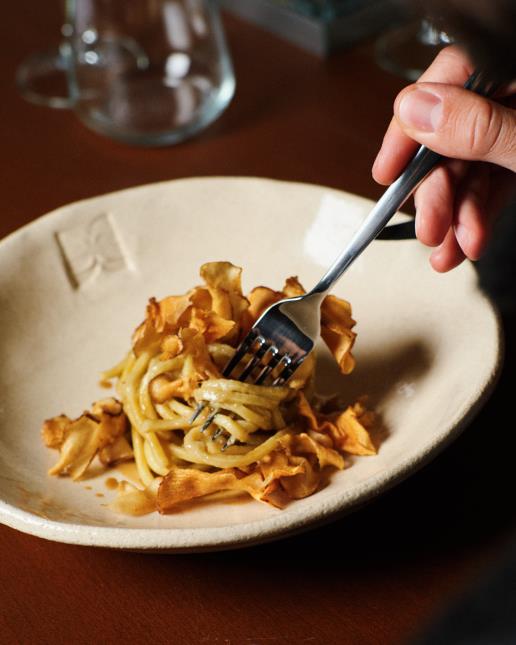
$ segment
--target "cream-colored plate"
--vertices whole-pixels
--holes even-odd
[[[131,331],[142,318],[148,297],[182,293],[198,282],[198,267],[206,261],[224,259],[244,267],[244,289],[260,284],[281,287],[286,276],[298,275],[305,286],[312,287],[372,206],[366,199],[316,186],[246,178],[205,178],[174,181],[132,189],[65,206],[16,232],[0,244],[0,521],[10,526],[41,537],[64,542],[120,548],[183,551],[242,546],[276,538],[353,509],[413,472],[459,433],[486,398],[496,379],[501,357],[500,331],[495,311],[478,289],[473,268],[468,263],[447,275],[438,275],[429,268],[427,251],[416,241],[375,241],[344,276],[335,291],[351,301],[357,323],[356,372],[343,379],[322,349],[318,377],[323,392],[344,392],[350,401],[367,392],[384,425],[378,456],[348,459],[349,467],[333,475],[327,488],[280,511],[252,500],[236,503],[204,502],[178,514],[135,518],[116,515],[105,506],[114,493],[105,487],[106,473],[97,471],[80,483],[48,477],[46,472],[58,455],[42,445],[39,432],[42,419],[64,412],[75,416],[106,392],[97,385],[99,371],[117,362],[127,352]]]

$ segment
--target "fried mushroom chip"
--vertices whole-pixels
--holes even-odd
[[[66,437],[71,421],[66,415],[61,415],[44,421],[41,431],[43,440],[46,446],[50,448],[60,448]]]
[[[331,438],[335,449],[355,455],[372,455],[377,453],[369,432],[375,421],[375,415],[365,407],[364,399],[360,400],[337,415],[333,414],[325,415],[315,412],[306,398],[303,392],[298,392],[296,403],[299,415],[304,418],[309,430],[313,432],[313,438],[320,434]]]
[[[43,433],[48,435],[48,427],[62,427],[64,439],[60,445],[60,457],[58,461],[49,471],[49,475],[68,475],[75,480],[82,476],[95,456],[103,449],[112,444],[128,430],[129,426],[127,418],[119,401],[109,398],[93,404],[91,412],[85,413],[75,420],[67,419],[66,426],[62,416],[46,421],[43,427]]]
[[[157,497],[157,508],[161,514],[170,512],[179,504],[194,499],[222,491],[242,490],[239,479],[233,469],[226,469],[214,472],[206,472],[189,468],[172,467],[170,471],[162,480],[159,487]]]
[[[201,265],[200,274],[206,283],[212,297],[212,310],[225,318],[234,321],[238,326],[242,316],[249,306],[248,300],[243,296],[241,282],[242,269],[228,262],[212,262]]]
[[[144,515],[152,512],[156,510],[158,489],[162,479],[158,477],[154,479],[150,485],[143,489],[141,489],[126,481],[119,482],[118,486],[117,495],[114,501],[109,504],[109,507],[116,512],[127,515],[136,516]]]
[[[377,452],[369,434],[368,430],[374,422],[374,414],[366,409],[361,401],[360,401],[349,407],[338,416],[334,423],[334,425],[337,431],[334,435],[334,440],[339,449],[354,455],[373,455]]]
[[[60,448],[60,458],[56,464],[48,471],[49,475],[68,475],[75,480],[82,476],[100,448],[101,443],[100,438],[100,424],[92,417],[88,415],[84,415],[71,422],[67,430],[66,438]]]
[[[134,459],[134,455],[133,450],[129,442],[125,436],[121,436],[112,443],[99,450],[98,456],[101,462],[106,466],[113,466],[120,463],[130,461]]]
[[[221,316],[214,311],[207,311],[193,307],[189,324],[189,328],[197,330],[204,338],[206,343],[212,343],[228,337],[236,329],[237,325],[233,320],[229,320]]]
[[[352,329],[355,323],[351,316],[351,308],[348,302],[329,294],[323,301],[321,307],[321,335],[327,346],[337,362],[343,374],[348,374],[352,372],[355,366],[355,361],[351,352],[356,336]]]
[[[188,293],[187,294],[183,296],[170,296],[158,302],[155,298],[151,298],[147,306],[147,311],[146,318],[135,331],[133,335],[133,350],[138,357],[143,351],[150,351],[155,346],[159,344],[163,336],[177,333],[180,325],[180,319],[191,305]]]

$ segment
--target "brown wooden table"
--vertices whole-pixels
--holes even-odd
[[[309,643],[384,644],[404,642],[483,569],[512,532],[516,511],[502,496],[511,486],[516,439],[500,427],[500,413],[509,408],[515,360],[509,360],[494,396],[464,435],[430,466],[367,507],[331,525],[288,540],[242,551],[195,555],[148,555],[55,544],[0,526],[0,641],[7,643],[169,643],[235,645]],[[370,168],[391,111],[392,101],[403,82],[378,70],[369,45],[321,61],[253,27],[226,16],[226,25],[239,83],[235,99],[221,119],[198,138],[179,146],[162,149],[127,148],[86,130],[71,113],[34,107],[20,99],[12,82],[16,66],[29,51],[40,49],[57,39],[60,3],[17,0],[2,8],[1,137],[1,186],[0,237],[54,208],[71,201],[143,183],[188,176],[217,175],[253,175],[324,184],[376,198],[382,191],[371,179]],[[489,437],[497,436],[497,447],[489,450]]]

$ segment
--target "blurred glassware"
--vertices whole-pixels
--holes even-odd
[[[234,93],[235,82],[231,60],[226,44],[218,8],[213,0],[140,0],[130,3],[119,0],[67,0],[64,38],[56,55],[47,57],[47,69],[64,70],[67,76],[69,97],[41,97],[34,91],[36,83],[28,84],[30,66],[26,63],[18,72],[18,83],[25,97],[35,102],[58,107],[72,107],[80,119],[93,130],[129,144],[159,146],[176,143],[193,135],[216,119],[228,105]],[[38,54],[31,60],[38,61]]]
[[[44,51],[30,54],[19,66],[16,72],[16,84],[22,96],[27,100],[36,104],[54,108],[65,109],[72,107],[72,101],[69,95],[67,79],[67,44],[66,39],[71,35],[71,26],[65,22],[60,30],[63,39],[59,45]]]
[[[379,65],[384,69],[410,81],[415,81],[430,64],[440,50],[452,42],[451,36],[427,19],[421,21],[409,23],[390,31],[378,39],[376,43],[376,59]]]
[[[194,134],[217,118],[229,103],[234,93],[235,80],[217,5],[211,0],[140,0],[128,3],[123,0],[70,0],[69,16],[72,32],[70,39],[70,91],[76,113],[85,124],[98,132],[128,143],[156,146],[176,143]]]

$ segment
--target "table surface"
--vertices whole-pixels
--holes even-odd
[[[330,525],[284,541],[240,551],[195,555],[154,555],[119,552],[53,543],[0,526],[0,641],[23,643],[147,642],[241,644],[326,643],[397,643],[406,641],[484,570],[513,532],[515,507],[504,502],[502,493],[512,485],[514,436],[500,436],[500,414],[509,407],[514,373],[514,350],[509,338],[509,358],[494,395],[462,437],[428,467],[358,512]],[[371,179],[370,168],[391,112],[393,98],[404,82],[377,69],[370,45],[339,53],[324,62],[256,28],[226,15],[226,28],[236,68],[238,88],[232,104],[220,120],[192,142],[164,149],[127,148],[88,131],[68,112],[36,107],[21,100],[12,82],[16,66],[27,53],[57,41],[60,4],[18,0],[4,7],[1,88],[1,196],[0,237],[65,203],[130,186],[179,177],[217,175],[250,175],[323,184],[377,199],[382,190]],[[492,450],[485,435],[499,436]]]

